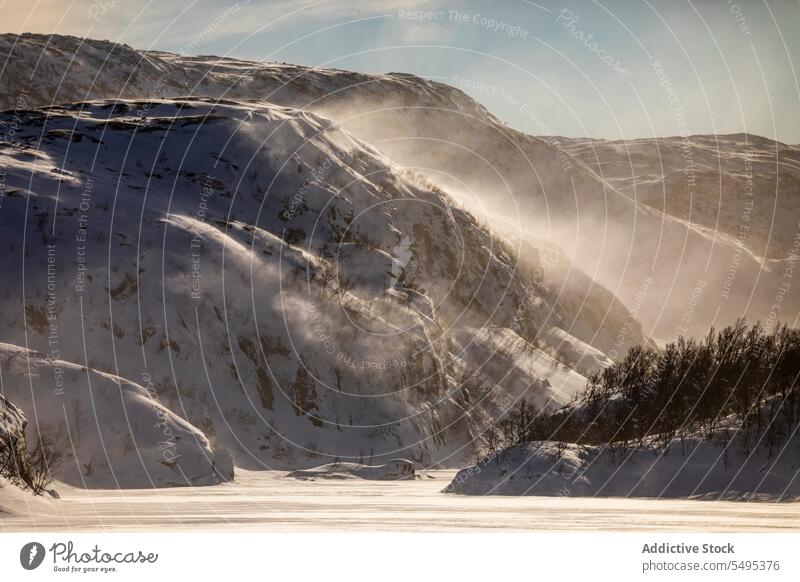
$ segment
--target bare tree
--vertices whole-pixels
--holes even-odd
[[[0,443],[0,474],[19,486],[23,488],[30,488],[36,495],[41,494],[52,481],[52,474],[60,464],[62,455],[55,447],[52,439],[47,436],[41,435],[33,448],[25,450],[23,443],[17,440],[3,439]]]
[[[47,436],[40,435],[36,446],[27,453],[26,461],[28,476],[27,484],[36,495],[41,494],[53,480],[52,474],[61,463],[62,453],[55,447],[52,439]]]
[[[353,289],[354,284],[348,277],[343,277],[339,279],[337,291],[339,297],[340,303],[346,297],[347,293]]]
[[[320,286],[322,287],[323,295],[325,294],[331,283],[335,278],[332,272],[326,267],[322,267],[321,273],[319,277]]]

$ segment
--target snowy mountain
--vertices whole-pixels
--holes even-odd
[[[585,300],[595,303],[597,282],[618,297],[654,337],[669,339],[677,335],[703,335],[711,325],[722,326],[743,315],[768,322],[791,321],[800,313],[800,296],[783,291],[798,250],[797,149],[753,136],[724,136],[658,140],[655,154],[651,142],[610,142],[529,136],[507,127],[457,88],[400,73],[378,75],[213,57],[195,57],[134,49],[105,41],[25,34],[0,36],[0,55],[7,55],[0,79],[0,106],[10,109],[98,99],[140,99],[188,95],[269,102],[320,114],[442,188],[520,248],[534,240],[557,246],[570,264],[560,282],[572,290],[584,289]],[[625,325],[626,311],[608,302],[596,310],[598,338],[574,333],[581,340],[616,356],[623,355],[628,336],[605,335],[605,330]]]
[[[460,465],[473,454],[473,440],[490,420],[523,395],[541,406],[564,404],[586,383],[578,365],[556,359],[565,342],[602,351],[626,327],[625,346],[648,341],[634,317],[607,291],[582,274],[584,287],[552,288],[574,270],[564,258],[544,263],[529,242],[522,262],[520,248],[489,230],[442,191],[319,115],[273,104],[186,97],[82,102],[1,114],[0,166],[4,173],[0,227],[5,248],[0,274],[7,283],[0,299],[4,393],[27,413],[32,424],[61,442],[66,458],[57,476],[72,484],[89,487],[212,484],[231,477],[232,463],[245,468],[298,468],[339,460],[379,465],[403,456],[423,465]]]
[[[418,169],[457,197],[458,201],[511,237],[542,239],[561,248],[571,262],[612,292],[641,320],[648,334],[664,341],[678,336],[703,336],[711,326],[724,327],[743,315],[775,326],[779,321],[793,322],[800,312],[800,296],[785,291],[800,249],[800,210],[796,150],[778,147],[781,164],[770,161],[766,145],[751,154],[733,137],[720,137],[718,150],[703,154],[727,160],[720,172],[704,172],[709,161],[698,152],[695,159],[685,160],[682,147],[663,153],[671,175],[663,185],[653,184],[660,204],[643,200],[627,181],[611,179],[586,155],[555,137],[532,137],[499,124],[492,118],[448,106],[443,99],[429,99],[424,106],[357,101],[367,112],[357,113],[345,104],[328,107],[329,114],[358,136],[373,143],[402,164]],[[669,207],[681,199],[680,179],[684,172],[695,172],[692,203],[680,213]],[[661,173],[661,166],[654,160],[641,162],[642,174]],[[769,239],[777,250],[766,259],[757,254]],[[629,166],[626,156],[616,160]],[[676,200],[664,208],[663,200]]]
[[[622,141],[559,138],[557,142],[564,150],[584,161],[618,189],[649,207],[712,233],[716,231],[718,237],[739,240],[749,253],[769,260],[784,259],[798,252],[796,240],[800,215],[800,148],[750,134],[705,135]]]

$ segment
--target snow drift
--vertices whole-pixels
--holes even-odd
[[[551,442],[535,442],[509,449],[480,463],[459,471],[444,492],[472,495],[517,495],[677,498],[735,499],[740,500],[795,500],[800,498],[800,466],[796,455],[800,439],[796,436],[787,442],[778,455],[768,459],[764,449],[745,454],[734,445],[727,447],[720,443],[732,435],[721,435],[711,440],[696,436],[683,440],[675,439],[665,448],[634,447],[620,458],[601,446],[588,446]]]
[[[45,355],[0,343],[0,366],[3,370],[4,391],[30,413],[30,430],[35,434],[45,434],[59,444],[64,457],[54,476],[72,485],[95,488],[143,488],[163,486],[218,484],[231,475],[224,473],[225,452],[219,452],[223,470],[215,469],[215,454],[202,432],[164,407],[145,387],[112,375],[60,360],[49,360]],[[63,383],[63,388],[41,389],[54,382]]]
[[[318,478],[329,479],[337,479],[358,478],[368,480],[390,480],[411,479],[415,477],[415,470],[413,462],[403,459],[395,459],[385,464],[374,466],[352,463],[332,463],[304,470],[289,472],[288,477],[304,479],[314,479]]]

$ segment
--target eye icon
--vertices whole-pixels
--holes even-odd
[[[23,546],[20,552],[20,562],[23,568],[27,570],[33,570],[40,566],[44,559],[46,551],[43,545],[37,542],[29,542]]]

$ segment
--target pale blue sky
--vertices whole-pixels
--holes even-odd
[[[800,2],[796,0],[693,0],[526,1],[354,0],[255,0],[235,2],[204,0],[146,1],[124,0],[12,0],[0,4],[3,30],[76,34],[125,42],[135,47],[281,61],[373,72],[405,71],[460,86],[509,124],[530,133],[615,138],[631,138],[692,133],[731,133],[745,131],[800,144]],[[429,11],[421,21],[415,11]]]

